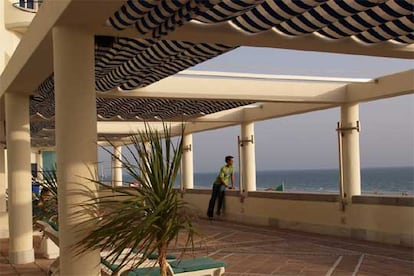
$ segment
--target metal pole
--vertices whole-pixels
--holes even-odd
[[[240,148],[242,144],[241,145],[241,140],[239,135],[238,138],[238,147],[237,145],[238,151],[238,159],[239,175],[239,187],[240,193],[241,195],[244,191],[243,192],[242,177],[242,171],[241,160],[242,160],[241,156],[241,152]]]
[[[183,191],[184,189],[183,173],[183,159],[181,159],[180,172],[180,191]]]
[[[343,184],[344,186],[343,179],[343,163],[342,144],[342,133],[341,126],[340,122],[337,122],[337,129],[338,143],[338,147],[339,167],[339,190],[341,207],[342,211],[345,211],[344,193],[344,189]]]

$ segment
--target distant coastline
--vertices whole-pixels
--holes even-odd
[[[303,168],[299,169],[278,169],[270,170],[272,169],[261,170],[257,170],[257,172],[265,172],[284,171],[319,171],[330,170],[334,170],[338,171],[338,168]],[[361,170],[378,169],[399,169],[403,168],[412,169],[414,172],[414,165],[412,166],[391,166],[387,167],[383,166],[375,167],[361,167]],[[203,173],[207,174],[216,173],[214,172],[196,172],[198,173],[205,174]]]
[[[296,170],[292,169],[286,170],[269,170],[257,171],[256,176],[256,184],[257,190],[276,189],[279,185],[283,184],[285,192],[338,193],[339,182],[338,177],[338,169],[325,169],[304,169]],[[363,194],[401,195],[414,195],[414,166],[406,166],[402,167],[367,167],[361,169],[361,186]],[[194,188],[210,189],[213,181],[216,176],[216,172],[194,172]],[[128,175],[124,175],[124,182],[134,182]],[[238,187],[238,175],[236,171],[236,187]],[[179,176],[175,184],[179,186],[180,181]]]
[[[256,182],[257,190],[276,189],[279,185],[283,184],[285,192],[310,192],[333,193],[338,193],[339,189],[339,174],[338,169],[302,169],[300,170],[276,170],[272,171],[268,170],[261,171],[257,171],[256,176]],[[362,193],[368,194],[407,194],[414,195],[414,167],[380,167],[376,168],[372,167],[361,169],[361,183]],[[195,187],[198,188],[209,186],[208,182],[210,178],[214,177],[215,173],[195,173]]]

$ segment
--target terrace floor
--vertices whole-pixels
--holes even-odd
[[[243,225],[219,220],[211,221],[201,219],[198,226],[206,236],[197,238],[194,251],[188,251],[183,258],[188,258],[192,256],[209,256],[227,263],[225,275],[253,275],[257,276],[264,275],[359,275],[396,275],[400,276],[407,275],[414,275],[414,253],[413,248],[387,245],[377,243],[285,230],[276,229],[269,227]],[[35,263],[20,265],[11,265],[8,261],[8,240],[3,238],[0,242],[1,248],[0,253],[0,275],[46,275],[48,266],[53,261],[37,256]],[[169,252],[178,255],[182,246],[183,236]],[[36,235],[34,241],[36,247],[39,243],[40,237]]]

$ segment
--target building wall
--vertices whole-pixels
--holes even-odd
[[[4,72],[3,71],[6,65],[20,41],[22,34],[17,32],[18,30],[23,31],[22,27],[27,28],[33,18],[35,14],[21,11],[17,9],[12,6],[13,1],[7,0],[2,0],[0,4],[0,66],[0,72]],[[19,28],[13,28],[13,26],[17,26],[18,24]],[[12,23],[15,22],[16,24]]]
[[[4,12],[5,4],[0,4],[0,42],[1,40],[0,47],[0,72],[3,72],[6,62],[5,59],[7,46],[8,36],[7,31],[4,24],[5,21],[4,16]]]
[[[19,2],[18,0],[2,0],[1,4],[4,11],[4,17],[2,21],[7,29],[12,30],[21,34],[27,31],[27,29],[36,14],[36,12],[24,11],[13,6],[13,4]],[[37,3],[36,6],[37,8]]]
[[[5,7],[9,4],[9,0],[2,0],[0,3],[0,74],[2,73],[6,65],[14,50],[17,46],[19,40],[17,36],[6,29],[5,22]],[[0,238],[8,238],[9,233],[8,226],[8,221],[6,201],[6,191],[8,187],[7,178],[7,150],[3,150],[3,144],[0,150],[1,150],[2,158],[0,158],[0,167],[1,165],[0,174]],[[5,132],[3,128],[4,124],[3,123],[4,117],[0,113],[0,121],[1,125],[0,136],[0,141],[5,141]]]
[[[222,219],[250,224],[273,226],[279,228],[296,230],[315,233],[346,237],[414,247],[414,197],[408,197],[400,199],[395,198],[394,203],[387,203],[388,197],[372,197],[379,199],[376,203],[370,202],[368,196],[362,198],[358,203],[354,203],[345,207],[343,212],[340,204],[335,195],[312,194],[308,195],[292,194],[283,193],[283,194],[264,192],[250,192],[248,197],[243,199],[237,192],[227,191],[225,206],[225,215]],[[199,211],[201,216],[205,216],[210,196],[210,191],[190,190],[185,193],[183,198]]]

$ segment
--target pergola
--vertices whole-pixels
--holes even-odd
[[[2,98],[2,120],[6,120],[6,134],[2,133],[2,141],[7,141],[10,196],[10,260],[18,264],[33,260],[33,247],[31,243],[30,170],[30,147],[38,148],[56,146],[59,183],[59,201],[61,273],[77,275],[85,271],[98,272],[99,254],[94,251],[76,258],[71,246],[77,238],[73,226],[79,222],[69,216],[77,209],[72,207],[85,199],[69,192],[79,187],[79,175],[88,175],[88,167],[97,163],[95,142],[105,139],[121,140],[148,122],[160,125],[160,120],[171,122],[173,127],[186,123],[186,143],[191,144],[191,133],[241,124],[242,128],[242,139],[247,140],[254,134],[253,123],[262,120],[341,106],[341,127],[346,134],[343,139],[343,177],[354,185],[343,188],[348,196],[360,193],[359,180],[358,103],[383,98],[413,93],[413,70],[373,79],[354,79],[190,71],[189,67],[241,46],[250,46],[412,59],[414,51],[413,40],[412,1],[393,0],[385,1],[328,1],[314,0],[298,1],[248,0],[208,1],[186,0],[177,1],[99,0],[76,0],[44,1],[0,78],[0,94]],[[247,190],[255,190],[254,143],[244,143],[243,179]],[[184,153],[184,177],[192,174],[192,165],[186,163],[190,158]]]

